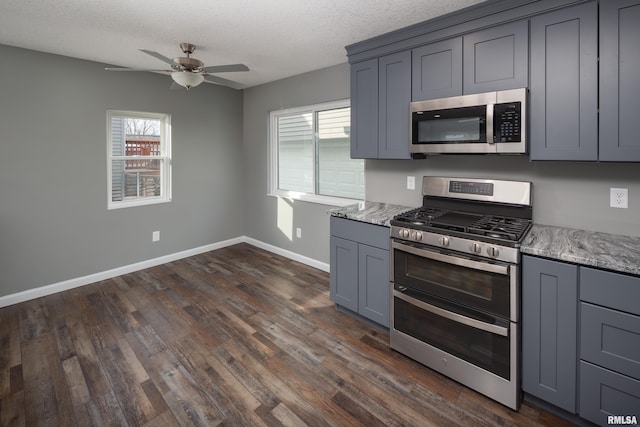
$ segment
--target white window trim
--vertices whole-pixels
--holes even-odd
[[[268,158],[269,164],[268,191],[267,195],[270,196],[333,206],[346,206],[363,201],[360,199],[355,199],[321,195],[278,189],[278,175],[279,171],[278,158],[277,129],[273,124],[278,116],[320,110],[326,110],[350,107],[350,99],[341,100],[299,107],[271,111],[269,115],[269,154]]]
[[[107,190],[108,210],[163,203],[170,202],[172,197],[172,188],[171,171],[172,167],[171,146],[171,114],[116,110],[107,110]],[[158,197],[147,197],[139,199],[116,201],[112,201],[112,160],[124,159],[128,156],[113,156],[112,143],[112,117],[139,118],[153,120],[160,120],[162,124],[160,131],[161,135],[160,156],[135,156],[135,160],[160,160],[164,162],[165,167],[161,169],[161,184],[163,191],[163,195]],[[127,157],[132,160],[132,155]]]

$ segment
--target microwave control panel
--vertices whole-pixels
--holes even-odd
[[[511,102],[509,103],[494,104],[494,142],[521,142],[521,102]]]

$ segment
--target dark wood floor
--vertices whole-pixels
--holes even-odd
[[[328,274],[246,244],[240,244],[57,294],[0,309],[0,426],[86,426],[90,425],[143,426],[202,425],[418,426],[560,425],[564,421],[527,403],[516,413],[389,349],[388,334],[337,311],[328,296]]]

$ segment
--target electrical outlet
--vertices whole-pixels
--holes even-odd
[[[160,231],[153,231],[152,236],[152,242],[156,242],[160,240]]]
[[[628,208],[628,189],[624,188],[610,188],[610,207],[617,208]]]
[[[296,228],[296,236],[297,238],[301,238],[302,237],[302,233],[301,228],[297,227],[299,228]]]
[[[411,190],[415,190],[415,176],[407,176],[407,189]]]

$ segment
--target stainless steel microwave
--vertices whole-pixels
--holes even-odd
[[[410,140],[410,152],[426,154],[461,153],[502,153],[523,154],[527,152],[527,88],[475,94],[416,102],[410,104],[411,119]]]

